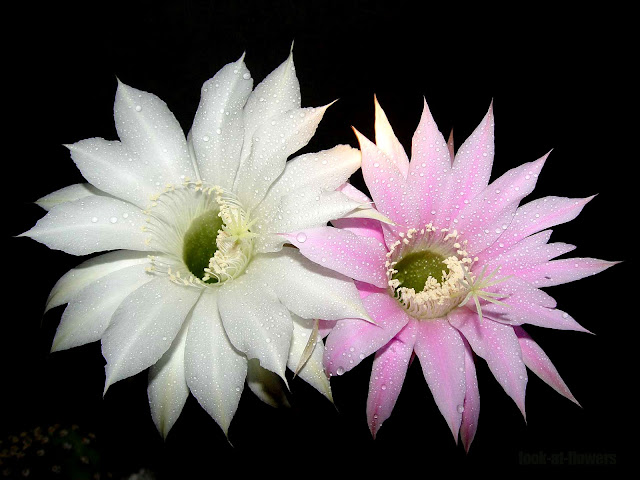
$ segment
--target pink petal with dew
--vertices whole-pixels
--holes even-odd
[[[422,115],[412,140],[412,158],[409,168],[408,180],[410,189],[415,192],[415,201],[420,213],[420,227],[434,220],[434,213],[440,208],[451,171],[451,160],[450,151],[444,138],[438,129],[425,100]]]
[[[464,344],[459,332],[448,323],[446,319],[435,319],[428,321],[418,322],[418,329],[414,349],[420,361],[424,376],[440,411],[449,426],[456,442],[458,438],[464,407],[465,393]]]
[[[356,366],[366,357],[386,345],[409,321],[409,317],[394,299],[386,293],[382,294],[372,294],[366,297],[363,302],[365,308],[376,325],[359,319],[346,319],[337,321],[335,326],[327,338],[324,355],[324,361],[325,369],[329,375],[340,375]]]
[[[473,355],[473,351],[467,341],[463,337],[463,341],[465,348],[464,354],[465,384],[466,392],[463,406],[462,421],[460,429],[460,436],[466,451],[468,452],[471,444],[475,436],[479,419],[480,407],[480,398],[475,366]]]
[[[536,161],[524,164],[510,170],[493,182],[458,212],[453,220],[452,227],[459,231],[467,241],[467,249],[475,255],[493,244],[503,233],[507,229],[520,202],[524,197],[533,191],[539,174],[547,158],[548,154]]]
[[[519,343],[512,327],[495,322],[485,317],[480,321],[476,313],[463,308],[458,308],[448,314],[448,321],[463,334],[476,354],[485,359],[493,375],[506,392],[514,401],[526,420],[525,407],[525,395],[527,379],[526,367],[523,362]]]
[[[370,295],[374,293],[386,293],[387,290],[383,288],[377,287],[369,283],[363,282],[354,279],[354,283],[360,295],[361,299],[363,299]]]
[[[520,277],[538,287],[547,287],[572,282],[596,274],[605,270],[619,262],[613,262],[590,258],[570,258],[566,259],[556,260],[537,265],[528,267],[513,273]]]
[[[378,211],[389,218],[401,227],[414,226],[419,219],[417,210],[413,206],[412,196],[406,180],[394,162],[381,150],[374,144],[356,130],[354,130],[358,139],[362,156],[362,171],[364,179]]]
[[[376,352],[371,374],[367,402],[366,414],[370,430],[374,439],[382,423],[391,415],[404,381],[409,363],[412,356],[417,326],[417,322],[411,321],[386,345]]]
[[[336,228],[340,228],[351,232],[357,235],[375,238],[381,242],[384,242],[384,236],[381,225],[379,221],[367,218],[342,218],[330,221]],[[350,184],[346,183],[337,189],[352,199],[357,201],[364,202],[373,203],[366,195]]]
[[[478,254],[481,263],[506,252],[509,248],[525,238],[548,228],[571,221],[578,216],[586,204],[595,197],[590,197],[582,199],[548,196],[530,202],[518,208],[509,226],[493,246]]]
[[[382,288],[386,287],[388,282],[385,265],[387,250],[385,245],[377,239],[371,237],[359,236],[349,231],[326,226],[308,229],[288,234],[282,234],[306,257],[318,264],[354,279],[370,283]]]
[[[377,97],[374,96],[375,112],[375,122],[374,126],[375,132],[375,143],[394,163],[404,178],[407,178],[409,167],[409,160],[405,151],[395,135],[386,115],[378,102]]]
[[[497,322],[512,325],[529,324],[547,328],[578,331],[590,333],[565,312],[555,309],[556,301],[548,294],[517,277],[512,277],[498,286],[497,291],[504,294],[506,298],[499,300],[505,304],[488,303],[482,306],[483,314]]]
[[[486,262],[488,272],[500,267],[500,275],[509,275],[529,266],[541,264],[575,249],[575,246],[569,244],[558,242],[549,244],[547,243],[551,235],[552,230],[546,230],[525,238],[518,242],[508,250],[494,258]]]
[[[567,386],[560,376],[556,368],[546,354],[536,342],[520,327],[515,327],[514,330],[517,336],[521,348],[523,361],[527,367],[546,383],[559,393],[573,402],[580,406],[578,402],[572,394]]]
[[[479,125],[470,136],[459,148],[453,162],[451,175],[446,190],[445,199],[441,204],[441,208],[437,211],[435,220],[437,225],[445,225],[448,218],[453,218],[456,207],[462,207],[465,200],[469,200],[476,196],[488,185],[494,157],[494,128],[493,109],[491,105],[487,113]]]

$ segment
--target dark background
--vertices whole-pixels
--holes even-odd
[[[635,409],[629,385],[638,377],[622,354],[638,313],[627,313],[637,294],[629,278],[635,254],[631,181],[636,177],[637,147],[626,129],[631,126],[624,115],[636,100],[626,88],[629,37],[623,23],[629,14],[619,9],[563,12],[535,3],[536,7],[475,8],[442,2],[409,8],[401,2],[139,2],[29,5],[7,14],[5,21],[19,28],[4,41],[5,112],[4,163],[8,168],[4,241],[4,315],[1,335],[3,409],[0,419],[0,450],[23,445],[35,428],[60,424],[50,438],[55,439],[64,428],[76,433],[72,449],[52,449],[37,457],[29,447],[24,459],[2,458],[0,477],[20,472],[40,479],[53,463],[61,466],[63,479],[72,455],[90,455],[90,467],[119,479],[144,467],[158,478],[196,478],[220,476],[222,466],[231,467],[224,476],[252,472],[293,476],[351,471],[362,474],[390,467],[395,474],[437,475],[436,467],[522,466],[561,469],[598,461],[625,463],[622,436]],[[351,125],[373,139],[373,96],[375,92],[406,149],[421,115],[423,95],[445,136],[453,126],[458,146],[476,126],[493,100],[496,123],[496,153],[493,179],[513,167],[553,151],[530,199],[548,195],[579,197],[599,194],[575,221],[555,228],[552,240],[579,245],[574,255],[626,261],[597,276],[548,290],[568,312],[595,335],[533,328],[527,329],[549,355],[583,408],[575,406],[531,374],[527,390],[527,424],[480,359],[477,364],[482,404],[478,433],[468,456],[452,438],[431,397],[417,362],[411,367],[394,412],[373,442],[366,423],[365,406],[371,358],[346,375],[332,380],[335,407],[300,380],[291,381],[291,409],[276,410],[261,403],[246,389],[230,429],[230,443],[192,396],[166,442],[157,434],[148,410],[145,373],[117,383],[103,400],[104,364],[98,343],[55,354],[48,353],[63,307],[42,315],[47,295],[58,278],[82,260],[14,235],[27,231],[44,213],[32,201],[64,186],[83,181],[63,145],[94,136],[116,139],[112,110],[117,77],[131,86],[154,93],[165,100],[187,132],[198,104],[201,83],[246,51],[245,61],[256,83],[286,59],[292,42],[304,106],[319,106],[335,100],[306,151],[317,151],[342,142],[357,146]],[[89,445],[75,448],[81,438],[89,438]]]

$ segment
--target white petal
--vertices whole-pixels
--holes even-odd
[[[147,390],[152,418],[160,434],[165,438],[180,415],[188,397],[189,391],[185,376],[185,347],[190,316],[184,323],[169,349],[163,355],[149,370],[149,382]]]
[[[21,235],[29,237],[54,249],[75,255],[85,255],[99,251],[121,249],[148,251],[151,249],[144,243],[148,236],[142,229],[146,217],[138,207],[114,198],[99,196],[92,196],[57,205],[31,229]]]
[[[283,172],[288,156],[305,146],[312,137],[328,106],[323,107],[294,109],[275,117],[258,127],[251,139],[251,150],[248,158],[240,165],[234,189],[245,207],[250,210],[261,202],[270,186]]]
[[[244,57],[225,66],[212,78],[203,84],[201,98],[195,117],[191,133],[191,138],[196,156],[199,174],[202,180],[226,188],[232,187],[239,164],[244,135],[243,108],[251,91],[253,83],[248,70],[243,61]]]
[[[71,152],[71,157],[82,174],[90,183],[99,189],[116,197],[133,203],[143,209],[148,207],[152,196],[162,192],[167,183],[174,183],[175,179],[168,175],[164,169],[160,168],[154,163],[145,163],[120,142],[116,141],[108,141],[101,138],[90,138],[67,146]]]
[[[145,271],[145,267],[140,264],[118,270],[98,279],[80,291],[70,302],[63,314],[53,342],[52,351],[63,350],[99,340],[108,326],[113,314],[126,297],[146,283],[155,278]]]
[[[273,407],[290,407],[286,394],[286,388],[281,378],[274,373],[260,366],[258,359],[250,359],[248,365],[247,384],[253,393],[263,402]]]
[[[98,279],[118,270],[134,265],[144,264],[148,262],[148,254],[143,252],[128,251],[124,250],[111,252],[94,257],[82,263],[76,267],[70,270],[61,277],[54,286],[47,301],[45,312],[54,307],[67,303],[84,288]]]
[[[283,197],[274,217],[271,222],[263,226],[264,233],[286,233],[315,227],[324,226],[331,220],[340,218],[364,206],[361,202],[352,199],[340,191],[324,192],[317,195],[306,195],[304,191],[298,191]]]
[[[114,115],[117,132],[122,142],[137,159],[145,165],[149,165],[157,175],[161,176],[165,183],[179,184],[185,177],[193,178],[195,174],[192,166],[184,133],[178,122],[165,103],[155,95],[130,87],[119,81],[114,107]],[[165,187],[161,182],[160,187]]]
[[[94,195],[110,196],[88,183],[84,183],[82,184],[74,184],[63,188],[49,194],[37,200],[35,203],[47,211],[59,204],[76,200]]]
[[[209,413],[226,434],[239,402],[247,373],[247,359],[231,345],[223,327],[218,311],[216,291],[206,291],[195,306],[191,316],[192,318],[187,336],[185,355],[185,364],[186,380],[190,390],[203,408]]]
[[[257,208],[255,214],[261,221],[268,221],[274,214],[283,196],[296,192],[306,192],[311,195],[326,191],[331,191],[335,190],[345,183],[352,174],[359,168],[361,159],[359,150],[353,148],[347,145],[339,145],[333,148],[316,153],[303,154],[287,162],[284,172],[273,184],[262,202]]]
[[[254,259],[249,265],[245,273],[232,281],[226,282],[221,286],[218,302],[220,315],[226,332],[232,344],[250,359],[257,358],[261,366],[277,374],[286,382],[285,373],[293,328],[289,312],[279,301],[277,296],[270,287],[270,282],[262,280],[262,276],[256,275],[261,267]]]
[[[302,318],[311,319],[337,320],[347,318],[370,319],[362,304],[358,291],[350,278],[338,273],[320,266],[306,258],[295,248],[286,248],[277,253],[260,255],[253,260],[252,265],[259,269],[259,276],[275,292],[282,303],[291,311]]]
[[[302,368],[298,371],[297,375],[312,386],[332,402],[333,400],[329,379],[325,373],[323,365],[324,345],[319,335],[318,335],[316,344],[311,355]],[[314,320],[302,319],[296,315],[292,315],[293,323],[293,336],[288,363],[289,369],[295,371],[311,334]]]
[[[189,312],[200,295],[200,289],[181,286],[173,283],[166,277],[158,277],[138,289],[124,300],[112,317],[112,321],[102,337],[102,353],[107,362],[105,369],[106,376],[105,393],[109,386],[117,381],[136,374],[154,364],[169,348]]]
[[[268,75],[255,89],[250,95],[245,106],[245,137],[242,158],[246,158],[250,152],[251,139],[257,128],[272,117],[301,106],[301,99],[299,83],[296,76],[292,52],[285,62]]]

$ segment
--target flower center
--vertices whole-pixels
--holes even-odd
[[[163,255],[151,257],[150,272],[168,275],[171,280],[181,284],[204,287],[230,280],[243,273],[252,256],[255,234],[250,231],[252,223],[239,201],[230,193],[217,186],[205,187],[202,183],[186,181],[181,187],[168,187],[164,192],[153,199],[153,204],[146,212],[148,216],[145,230],[151,232],[149,243]]]
[[[387,270],[390,292],[415,319],[424,320],[442,317],[462,303],[465,299],[469,290],[469,283],[464,281],[469,275],[469,270],[473,261],[461,245],[456,231],[450,232],[446,229],[438,229],[429,224],[420,230],[412,229],[401,235],[402,238],[393,244],[388,255]]]
[[[408,254],[401,259],[393,268],[398,271],[391,277],[400,281],[400,286],[408,288],[413,288],[416,292],[423,290],[430,277],[441,283],[446,275],[449,271],[444,262],[445,257],[436,253],[426,250],[427,251],[416,252]]]
[[[193,220],[189,228],[185,234],[183,244],[183,260],[189,271],[199,278],[205,276],[205,271],[209,266],[209,261],[215,254],[218,249],[216,242],[219,232],[223,226],[223,222],[219,215],[219,210],[211,209]],[[217,279],[213,278],[208,282],[217,282]]]

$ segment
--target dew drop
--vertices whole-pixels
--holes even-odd
[[[216,133],[219,134],[221,134],[222,131],[219,127],[217,130],[216,128]]]
[[[337,372],[336,370],[337,375],[343,375],[345,371],[343,367],[338,367]]]
[[[136,113],[137,112],[140,112],[142,109],[143,108],[139,105],[138,104],[135,108]]]
[[[464,411],[464,406],[462,405],[458,405],[457,408],[457,412],[459,413],[463,413]]]
[[[98,220],[98,218],[96,217],[92,217],[91,220],[92,223],[96,223]]]
[[[306,234],[302,233],[299,233],[296,237],[297,241],[301,243],[304,243],[307,239],[307,238]]]
[[[250,79],[251,77],[250,73],[248,72],[247,72],[243,74],[243,78],[246,80]]]
[[[111,217],[110,220],[110,222],[113,224],[117,222],[118,221],[117,217],[113,216],[115,217]]]
[[[210,137],[205,135],[205,137],[204,135],[202,139],[204,142],[208,142],[210,139]]]

